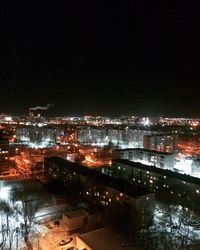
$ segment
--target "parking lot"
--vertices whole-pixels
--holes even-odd
[[[44,226],[46,227],[45,233],[39,233],[37,237],[34,242],[34,249],[46,250],[66,250],[71,247],[75,247],[75,238],[77,234],[69,235],[68,234],[66,230],[66,227],[64,227],[61,225],[54,225],[54,223],[47,223],[47,224],[42,226],[40,226],[44,228]],[[67,242],[62,242],[63,240]]]

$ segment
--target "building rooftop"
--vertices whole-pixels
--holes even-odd
[[[160,155],[158,154],[163,155],[173,155],[173,153],[165,152],[158,151],[154,150],[151,150],[143,148],[128,148],[126,149],[117,149],[113,151],[117,151],[121,152],[132,151],[140,151],[152,153],[156,154]]]
[[[158,168],[153,166],[145,165],[141,163],[131,161],[124,159],[115,159],[117,160],[113,160],[113,164],[117,163],[121,163],[129,166],[135,168],[148,171],[154,173],[155,173],[172,178],[173,178],[184,181],[186,182],[195,184],[200,185],[200,179],[192,176],[175,172],[170,170]]]
[[[86,211],[82,209],[81,210],[77,210],[66,213],[65,212],[65,216],[69,218],[70,219],[79,217],[83,216],[87,216],[88,215]]]
[[[123,235],[116,232],[109,228],[102,228],[83,234],[77,236],[93,250],[121,250],[125,249],[130,250],[136,250],[136,248],[132,246],[128,246],[127,241],[127,240]],[[124,244],[126,247],[127,248],[124,248]]]
[[[137,198],[141,196],[152,194],[153,193],[144,188],[139,187],[129,183],[125,180],[115,178],[97,171],[83,166],[73,162],[70,162],[61,158],[57,157],[48,157],[50,158],[45,158],[45,163],[46,161],[50,161],[56,163],[57,163],[56,167],[60,166],[62,170],[66,167],[69,171],[74,172],[81,175],[92,179],[97,183],[103,184],[119,191],[120,192],[132,197]]]

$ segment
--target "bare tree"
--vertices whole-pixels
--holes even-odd
[[[137,233],[137,242],[139,246],[143,249],[154,250],[158,249],[159,250],[186,250],[194,239],[195,239],[196,235],[193,231],[191,227],[191,222],[193,217],[193,213],[188,209],[181,206],[162,205],[155,211],[157,215],[153,218],[147,217],[147,213],[144,213],[140,218],[138,225],[139,225]]]
[[[2,220],[1,222],[1,234],[0,249],[4,250],[3,249],[5,248],[6,242],[6,235],[5,228],[5,224],[2,223]]]
[[[20,216],[22,222],[21,223],[21,231],[25,244],[31,248],[30,240],[29,242],[29,236],[34,220],[34,218],[36,214],[40,207],[40,203],[38,199],[34,194],[30,188],[28,189],[19,189],[15,190],[11,193],[11,197],[14,209],[17,215]]]
[[[12,208],[11,207],[8,202],[4,201],[1,201],[1,208],[0,208],[3,212],[6,218],[6,225],[7,231],[6,229],[7,234],[8,234],[10,226],[9,223],[10,225],[10,218],[13,216],[14,212]]]
[[[13,241],[15,232],[15,228],[9,224],[11,224],[11,221],[14,215],[14,211],[10,205],[9,204],[9,203],[3,200],[0,201],[1,219],[1,226],[2,224],[1,231],[2,241],[1,245],[1,249],[3,249],[5,246],[7,250],[8,249],[12,249]]]

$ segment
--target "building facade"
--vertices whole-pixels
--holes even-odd
[[[161,169],[153,166],[150,166],[135,162],[127,160],[121,159],[118,160],[113,160],[112,167],[103,167],[98,170],[102,172],[118,179],[125,179],[130,183],[141,187],[145,187],[146,189],[156,193],[156,197],[158,200],[168,204],[169,201],[173,204],[183,204],[187,207],[191,207],[193,203],[198,211],[200,209],[200,205],[198,201],[200,196],[200,179],[184,174],[182,174],[168,170]]]
[[[143,148],[144,138],[147,135],[155,134],[158,132],[145,129],[138,128],[134,128],[123,126],[116,126],[118,127],[112,126],[104,126],[100,127],[90,126],[81,126],[77,128],[77,140],[82,144],[97,144],[108,145],[106,144],[111,143],[115,146],[117,146],[123,148]]]
[[[159,168],[173,170],[174,166],[174,154],[170,153],[166,153],[152,150],[143,149],[139,148],[134,148],[136,149],[127,149],[121,150],[123,149],[115,150],[113,152],[113,159],[125,159],[130,161],[137,162],[148,165],[157,167]]]
[[[144,138],[144,145],[143,145],[145,149],[146,149],[163,152],[173,153],[177,151],[178,134],[157,134],[155,135],[145,135]]]
[[[142,211],[146,210],[153,211],[154,206],[155,194],[149,191],[144,188],[139,188],[134,185],[122,180],[118,180],[110,176],[77,164],[75,163],[69,162],[63,159],[55,157],[45,158],[45,162],[44,167],[45,174],[49,179],[56,180],[63,183],[63,185],[70,189],[75,191],[76,189],[81,198],[90,204],[94,204],[103,208],[107,211],[111,211],[111,208],[115,205],[125,205],[129,210],[130,214],[135,214],[136,211]]]

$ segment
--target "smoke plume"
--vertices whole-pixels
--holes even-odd
[[[51,107],[55,105],[53,104],[48,104],[45,106],[37,106],[29,108],[30,111],[41,110],[47,110]]]

